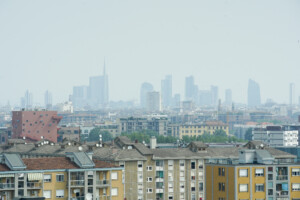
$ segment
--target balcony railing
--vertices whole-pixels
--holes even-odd
[[[77,196],[79,197],[74,197],[70,199],[72,200],[85,200],[85,197],[83,196]]]
[[[13,183],[0,183],[0,189],[14,189],[15,184]]]
[[[110,181],[108,180],[97,180],[96,183],[97,186],[106,186],[110,185]]]
[[[164,193],[164,192],[162,188],[157,188],[156,191],[156,193]]]
[[[71,186],[84,186],[84,180],[71,180],[70,183]]]
[[[156,182],[164,182],[164,179],[162,178],[157,177],[156,180]]]
[[[106,196],[104,195],[102,196],[98,196],[97,195],[96,200],[110,200],[110,196]]]
[[[277,175],[276,180],[288,180],[288,176],[286,175]]]
[[[42,183],[38,182],[27,182],[27,187],[31,189],[35,188],[34,189],[42,188]]]
[[[276,195],[277,197],[280,196],[278,197],[283,196],[288,196],[289,192],[287,191],[276,191]]]

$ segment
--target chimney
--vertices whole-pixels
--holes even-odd
[[[150,149],[156,149],[156,137],[154,136],[153,135],[150,139]]]

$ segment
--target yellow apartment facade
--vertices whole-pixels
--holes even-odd
[[[1,199],[10,200],[16,197],[44,197],[45,199],[74,200],[84,200],[88,199],[93,200],[118,200],[124,198],[124,178],[122,174],[122,167],[117,167],[107,162],[92,160],[85,152],[80,152],[78,153],[70,153],[63,157],[24,158],[22,158],[17,154],[1,154],[0,175],[0,193]]]
[[[234,163],[218,164],[206,164],[206,199],[217,200],[296,200],[300,200],[300,164],[295,163],[293,159],[276,159],[269,154],[266,150],[260,149],[258,150],[240,150],[240,154],[239,161]]]

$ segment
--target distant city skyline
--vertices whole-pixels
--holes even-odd
[[[44,106],[44,94],[46,90],[52,91],[52,104],[67,101],[75,85],[88,85],[90,76],[100,76],[104,56],[107,61],[107,73],[109,77],[109,99],[113,101],[124,100],[134,100],[138,103],[140,87],[143,82],[150,82],[156,91],[161,89],[161,81],[167,75],[172,75],[172,94],[181,94],[181,100],[185,99],[184,88],[185,77],[193,75],[199,90],[210,90],[211,85],[218,86],[219,96],[224,102],[225,89],[231,89],[233,102],[247,103],[247,89],[248,79],[254,79],[260,86],[262,104],[270,97],[276,102],[289,104],[289,83],[295,83],[295,100],[300,96],[300,80],[298,76],[300,69],[300,2],[293,0],[289,1],[269,0],[263,1],[255,0],[237,1],[233,0],[203,1],[189,0],[185,2],[174,0],[159,1],[155,0],[147,2],[135,0],[129,1],[78,1],[18,1],[2,0],[0,4],[0,105],[6,105],[9,100],[11,105],[20,104],[20,98],[24,96],[25,91],[29,90],[34,96],[34,103]]]

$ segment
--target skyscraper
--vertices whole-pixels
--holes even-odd
[[[290,83],[289,90],[289,103],[290,105],[294,105],[295,103],[295,84],[294,83]]]
[[[217,106],[218,104],[219,97],[218,94],[218,86],[213,86],[212,84],[211,89],[211,98],[212,102],[211,103],[213,106]]]
[[[172,103],[172,77],[171,75],[167,75],[164,80],[161,81],[161,89],[162,103],[163,107],[170,107]]]
[[[225,104],[227,105],[231,105],[232,103],[232,90],[230,89],[226,89],[225,92]]]
[[[153,90],[153,88],[152,84],[148,83],[149,82],[145,82],[141,85],[140,94],[140,105],[142,108],[146,108],[147,93],[150,92],[154,91]]]
[[[89,82],[88,97],[89,105],[91,105],[93,107],[102,107],[107,105],[109,101],[108,81],[108,74],[107,76],[106,71],[105,60],[104,62],[103,75],[101,76],[96,76],[90,77]]]
[[[147,107],[146,106],[147,110],[148,111],[155,111],[153,112],[161,111],[161,100],[160,93],[155,91],[151,91],[153,92],[148,92],[147,95],[146,103]]]
[[[73,89],[72,102],[75,109],[79,109],[84,107],[84,106],[88,104],[87,102],[88,94],[88,88],[90,87],[86,86],[74,86]]]
[[[258,83],[251,79],[249,79],[248,86],[248,106],[251,107],[260,106],[261,104],[261,98],[260,91],[260,87]]]
[[[197,98],[198,94],[198,88],[194,83],[194,77],[192,76],[190,76],[185,78],[185,100],[191,100],[195,102],[197,101],[198,97]]]
[[[28,110],[28,109],[32,109],[33,107],[33,94],[28,91],[30,90],[26,90],[24,97],[21,98],[21,107]]]
[[[52,109],[52,93],[47,90],[45,93],[44,98],[45,108],[48,109]]]

